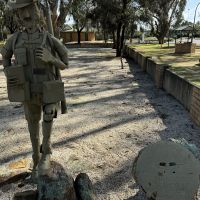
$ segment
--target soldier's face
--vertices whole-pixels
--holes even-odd
[[[36,19],[36,15],[37,15],[36,9],[34,4],[32,4],[30,5],[19,9],[18,12],[19,17],[22,22],[24,27],[28,30],[31,30],[36,28],[37,24],[36,20],[34,19]]]

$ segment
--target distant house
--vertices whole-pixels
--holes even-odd
[[[68,25],[66,25],[65,28],[60,30],[60,35],[63,40],[63,43],[73,42],[77,42],[78,39],[78,35],[76,31],[74,31],[72,27]],[[84,29],[81,33],[81,41],[95,41],[95,31],[88,31]]]

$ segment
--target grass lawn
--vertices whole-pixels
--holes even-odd
[[[156,62],[156,63],[163,64],[169,64],[171,67],[172,71],[176,73],[180,76],[186,79],[194,84],[198,86],[200,86],[200,67],[199,63],[200,55],[200,49],[198,46],[195,54],[175,54],[175,48],[173,44],[170,44],[170,48],[169,49],[167,44],[164,44],[161,48],[161,45],[157,44],[143,44],[141,45],[134,45],[130,47],[135,48],[136,48],[139,52],[146,56],[149,56],[153,58]]]
[[[5,42],[6,41],[0,41],[0,48],[4,46]]]

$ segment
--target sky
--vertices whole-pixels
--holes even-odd
[[[185,20],[193,22],[194,21],[194,17],[196,6],[197,8],[198,3],[200,3],[200,0],[187,0],[187,4],[184,12],[184,16]],[[200,6],[199,4],[196,17],[196,21],[200,21]]]

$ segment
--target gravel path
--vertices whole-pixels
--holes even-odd
[[[66,95],[68,106],[68,115],[59,115],[55,121],[52,141],[54,149],[53,154],[53,158],[68,168],[74,177],[81,172],[87,172],[95,186],[98,199],[113,200],[145,200],[144,194],[139,190],[134,181],[131,174],[132,163],[139,150],[151,143],[161,140],[165,140],[169,138],[185,138],[188,142],[196,144],[200,149],[200,129],[191,120],[187,111],[172,97],[167,94],[162,90],[157,89],[148,75],[144,73],[130,60],[123,60],[125,69],[121,69],[121,63],[119,59],[115,57],[115,52],[110,49],[70,49],[70,68],[62,73],[66,88]],[[6,173],[8,168],[9,163],[19,159],[26,159],[31,160],[31,148],[25,120],[24,121],[23,109],[20,104],[13,103],[9,103],[6,96],[6,88],[5,79],[1,69],[0,74],[1,85],[0,90],[0,175]],[[32,188],[35,186],[29,185],[19,189],[15,183],[6,187],[0,188],[0,200],[12,199],[13,192]]]

